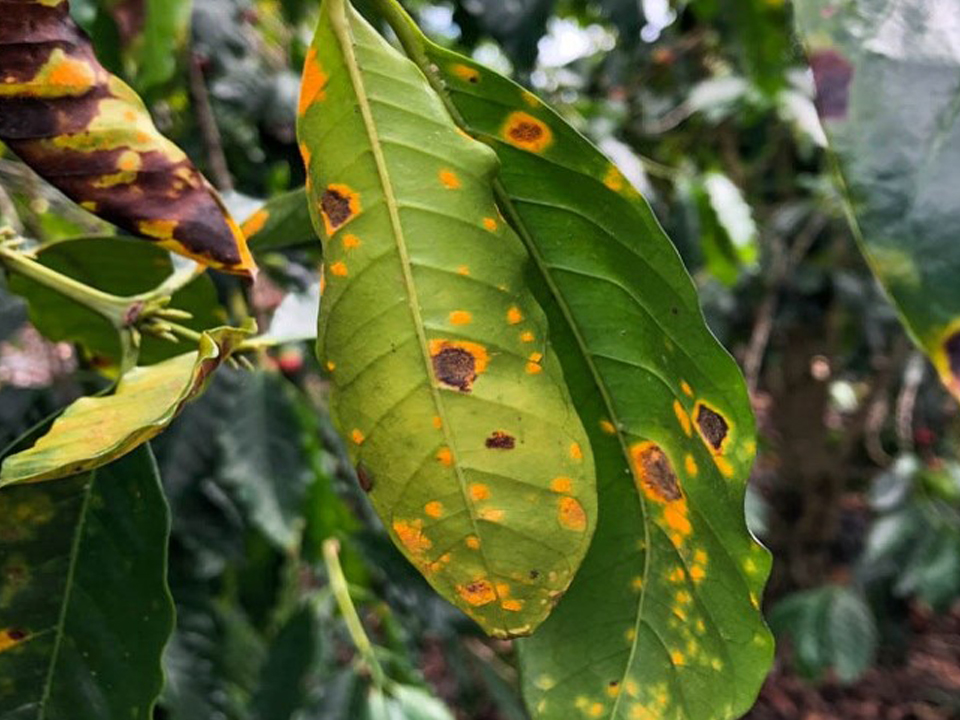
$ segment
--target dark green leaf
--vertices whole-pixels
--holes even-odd
[[[955,236],[960,223],[960,205],[956,200],[956,188],[960,181],[960,123],[957,108],[957,78],[960,73],[960,50],[952,34],[960,22],[960,6],[955,3],[892,3],[881,0],[837,4],[831,0],[803,0],[796,3],[796,16],[817,85],[817,106],[847,194],[853,224],[868,262],[893,300],[912,336],[931,358],[946,386],[960,398],[960,249]]]
[[[259,685],[252,702],[255,717],[259,720],[289,720],[304,704],[306,693],[306,678],[314,663],[318,651],[319,629],[316,624],[314,610],[310,607],[304,607],[296,613],[285,623],[269,648],[267,657],[261,672]]]
[[[297,189],[271,199],[242,223],[241,228],[246,236],[252,250],[257,254],[272,250],[311,244],[319,246],[320,242],[312,226],[306,196],[303,189]]]
[[[173,607],[166,585],[168,517],[153,458],[146,445],[129,455],[98,470],[58,482],[0,489],[0,681],[0,719],[11,720],[28,717],[39,720],[130,720],[149,718],[163,680],[160,668],[160,655],[173,626]]]

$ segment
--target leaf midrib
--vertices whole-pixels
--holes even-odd
[[[411,314],[422,354],[426,376],[430,378],[429,387],[437,414],[441,419],[441,430],[452,457],[452,468],[458,480],[458,486],[474,532],[479,537],[480,531],[475,513],[466,493],[466,484],[440,391],[432,380],[432,361],[421,315],[418,296],[411,272],[411,263],[405,240],[397,202],[367,95],[354,50],[353,38],[347,13],[345,0],[327,0],[331,3],[330,16],[332,28],[339,43],[358,104],[377,170],[398,252]],[[482,544],[478,550],[487,575],[492,578],[491,568]],[[500,625],[506,630],[505,620],[500,612]],[[391,524],[394,515],[391,510]]]

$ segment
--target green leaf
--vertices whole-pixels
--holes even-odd
[[[312,227],[305,191],[301,188],[283,194],[271,199],[247,218],[241,226],[251,249],[258,254],[268,251],[317,243],[317,235]]]
[[[960,216],[955,189],[960,181],[960,123],[957,111],[957,78],[960,73],[960,51],[950,32],[960,23],[960,6],[953,3],[891,3],[878,0],[841,4],[828,0],[804,0],[795,4],[798,27],[806,46],[817,87],[817,107],[836,160],[854,230],[870,266],[887,291],[913,338],[930,356],[942,380],[955,396],[960,397],[960,262],[960,249],[955,238]]]
[[[293,405],[297,400],[289,383],[277,374],[258,372],[244,377],[233,399],[237,406],[233,421],[226,425],[218,438],[223,448],[223,462],[219,475],[226,485],[232,487],[253,521],[270,540],[283,550],[293,551],[299,542],[303,527],[302,510],[308,487],[314,475],[302,443],[302,426]]]
[[[169,253],[162,249],[132,238],[120,237],[91,237],[65,240],[41,249],[35,258],[43,265],[102,291],[121,296],[132,296],[147,292],[164,282],[175,271]],[[14,274],[9,279],[10,289],[27,299],[31,321],[47,339],[80,343],[99,367],[119,364],[123,354],[117,330],[101,315],[26,277]],[[198,331],[224,324],[227,319],[226,312],[218,302],[215,288],[207,273],[196,277],[172,296],[170,307],[189,312],[194,316],[181,324]],[[139,362],[146,365],[170,358],[183,350],[175,344],[146,335],[142,340]]]
[[[877,633],[872,612],[859,594],[841,586],[828,586],[794,594],[781,601],[774,609],[770,617],[771,624],[779,634],[789,635],[793,641],[795,659],[802,673],[816,678],[828,668],[833,668],[839,680],[847,683],[855,681],[871,666],[877,647]]]
[[[62,478],[99,467],[120,457],[162,432],[187,402],[202,392],[209,377],[226,358],[244,332],[229,328],[223,328],[203,334],[198,350],[178,356],[152,366],[135,368],[124,375],[111,395],[81,398],[68,407],[45,435],[30,448],[5,459],[0,470],[0,486]]]
[[[288,720],[304,705],[306,698],[306,678],[314,663],[318,648],[319,632],[312,607],[306,606],[291,617],[283,626],[271,645],[260,676],[260,683],[252,702],[255,717],[261,720]]]
[[[158,131],[140,97],[116,76],[110,74],[97,59],[89,39],[69,16],[69,0],[22,0],[5,8],[6,21],[0,31],[0,67],[10,68],[0,92],[0,139],[41,176],[87,210],[133,234],[141,236],[202,263],[251,278],[257,271],[244,237],[217,194],[181,149]],[[159,28],[170,18],[180,18],[190,5],[183,0],[151,0],[148,9],[148,41],[156,51]],[[160,67],[170,60],[168,52]]]
[[[538,718],[668,716],[698,720],[739,716],[752,704],[772,660],[772,640],[759,612],[759,597],[769,570],[770,557],[748,532],[744,518],[745,483],[755,450],[754,422],[739,369],[706,328],[690,278],[645,201],[608,160],[533,95],[490,70],[429,43],[393,9],[390,24],[421,67],[435,66],[452,108],[470,134],[494,146],[502,164],[496,196],[533,256],[554,342],[575,402],[590,434],[598,470],[600,522],[588,556],[564,600],[533,637],[520,643],[525,697]]]
[[[31,718],[38,720],[111,720],[149,718],[163,681],[160,665],[161,652],[173,626],[173,606],[166,584],[166,560],[169,517],[150,449],[145,445],[126,457],[96,470],[55,483],[4,488],[0,493],[0,678],[0,719]]]
[[[363,720],[453,720],[453,716],[444,704],[421,689],[413,686],[393,685],[385,692],[377,688],[371,688],[367,700],[367,706]]]
[[[168,81],[175,73],[178,54],[188,38],[191,13],[194,0],[142,0],[146,7],[146,17],[141,36],[136,43],[134,53],[137,63],[137,86],[145,90]]]
[[[298,133],[308,169],[310,206],[318,232],[323,235],[327,285],[321,307],[319,353],[331,373],[331,413],[350,446],[373,503],[396,543],[443,596],[475,618],[488,633],[504,637],[532,632],[568,586],[587,549],[596,519],[595,484],[590,448],[563,381],[558,358],[548,341],[546,319],[522,278],[528,258],[517,236],[498,214],[490,184],[497,165],[493,151],[460,133],[418,69],[386,43],[344,0],[327,0],[305,67]]]

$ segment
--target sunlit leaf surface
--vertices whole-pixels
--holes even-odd
[[[317,231],[323,235],[326,287],[321,306],[319,350],[332,382],[331,410],[349,444],[360,478],[395,541],[438,591],[477,620],[490,633],[501,636],[528,634],[543,620],[569,584],[587,548],[597,516],[592,456],[583,429],[565,388],[556,354],[548,341],[545,316],[523,281],[522,271],[528,259],[521,242],[497,211],[490,183],[498,165],[492,150],[460,133],[421,73],[341,0],[328,0],[305,64],[298,135],[309,174],[308,195]]]

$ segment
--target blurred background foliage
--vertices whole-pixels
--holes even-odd
[[[415,0],[407,3],[428,33],[519,79],[540,94],[603,150],[647,197],[697,281],[708,322],[745,371],[763,437],[747,503],[752,528],[775,554],[775,567],[764,607],[780,640],[777,664],[750,718],[954,718],[960,715],[960,469],[957,459],[957,408],[908,339],[857,250],[842,211],[813,102],[813,80],[792,31],[791,6],[780,0]],[[335,606],[321,552],[322,540],[337,537],[347,580],[386,673],[402,685],[427,688],[465,720],[523,720],[511,645],[484,639],[472,623],[437,597],[393,548],[370,511],[324,413],[324,388],[309,342],[315,317],[319,243],[259,250],[265,274],[251,290],[231,278],[215,277],[220,316],[252,317],[290,343],[262,359],[256,374],[222,371],[202,400],[190,406],[155,446],[174,521],[170,571],[179,624],[164,659],[168,680],[159,717],[171,720],[324,720],[381,717],[362,705],[369,682]],[[102,61],[144,95],[161,130],[185,148],[243,219],[267,199],[304,183],[294,130],[299,71],[318,10],[314,0],[73,0],[73,14],[92,36]],[[46,342],[28,322],[22,301],[0,286],[0,445],[81,393],[101,386],[104,358],[69,344]],[[55,194],[9,154],[0,155],[0,220],[45,243],[106,232],[104,225]]]

